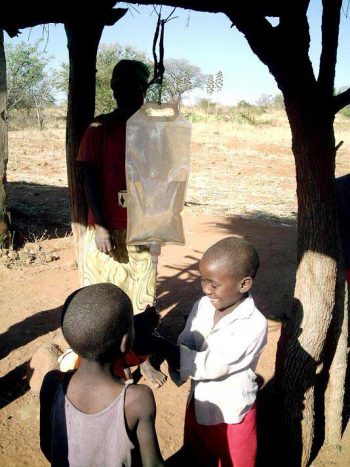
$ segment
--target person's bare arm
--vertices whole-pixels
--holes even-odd
[[[160,451],[155,428],[156,406],[152,390],[148,386],[142,385],[136,385],[128,388],[126,396],[126,403],[125,412],[128,426],[131,431],[135,432],[138,441],[143,467],[159,467],[164,466],[164,464]]]
[[[83,162],[84,166],[84,178],[86,195],[88,204],[93,214],[95,221],[95,239],[98,250],[106,254],[112,255],[113,245],[109,229],[106,228],[103,216],[101,203],[102,197],[101,188],[100,171],[97,167],[86,162]]]

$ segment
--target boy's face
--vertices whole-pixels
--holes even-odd
[[[144,103],[145,89],[145,84],[130,80],[129,82],[124,82],[119,85],[116,89],[114,93],[119,108],[125,111],[131,115],[137,111]]]
[[[199,267],[201,275],[201,281],[202,289],[205,294],[210,300],[216,310],[221,311],[227,310],[240,302],[244,298],[244,294],[250,289],[251,284],[247,286],[246,279],[252,279],[250,278],[238,278],[226,273],[224,267],[218,262],[210,261],[201,259]]]

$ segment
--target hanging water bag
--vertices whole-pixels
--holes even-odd
[[[127,244],[184,244],[184,236],[182,220],[179,212],[183,209],[190,167],[190,151],[191,125],[179,111],[178,106],[174,104],[159,104],[146,103],[127,121],[126,140],[126,156],[127,204],[128,215],[127,228]]]

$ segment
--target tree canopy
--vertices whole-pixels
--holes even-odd
[[[39,40],[33,44],[29,44],[25,42],[21,42],[14,45],[10,43],[5,46],[7,61],[7,85],[8,89],[7,102],[7,109],[9,113],[14,109],[26,109],[28,112],[34,108],[37,112],[39,125],[42,127],[44,109],[55,102],[56,81],[54,72],[48,68],[51,60],[46,51],[41,48],[41,41]]]

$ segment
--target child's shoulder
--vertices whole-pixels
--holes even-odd
[[[126,403],[139,404],[143,405],[148,403],[146,402],[150,402],[154,401],[154,397],[152,389],[148,386],[143,384],[131,384],[127,387],[125,399]]]
[[[129,384],[126,390],[125,401],[125,409],[128,414],[133,417],[138,418],[142,418],[146,416],[152,416],[155,412],[155,401],[154,397],[153,392],[150,387],[142,384]]]

